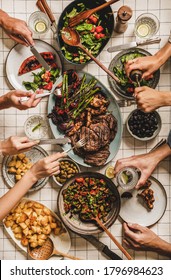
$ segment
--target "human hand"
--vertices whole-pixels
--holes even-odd
[[[34,93],[21,91],[19,90],[13,90],[9,92],[4,96],[4,97],[6,105],[7,108],[12,107],[14,107],[20,110],[24,110],[35,107],[37,106],[41,99],[35,99],[36,94]],[[25,101],[21,103],[20,98],[22,97],[29,97],[28,101]]]
[[[31,141],[26,137],[25,137],[12,136],[7,139],[1,142],[1,150],[3,155],[13,155],[24,152],[28,150],[34,146],[38,144],[38,141]]]
[[[142,78],[145,79],[149,79],[152,75],[160,66],[157,56],[153,56],[139,57],[132,60],[130,60],[126,63],[125,68],[126,74],[129,78],[129,76],[132,70],[136,70],[138,69],[142,71],[143,73]]]
[[[137,224],[129,224],[123,223],[124,238],[123,242],[130,248],[137,250],[147,250],[156,251],[160,249],[164,241],[152,231],[148,228]]]
[[[151,112],[163,106],[167,106],[167,102],[169,95],[164,92],[160,92],[146,86],[142,86],[144,87],[139,87],[135,88],[134,95],[138,108],[145,112]],[[170,95],[171,97],[171,94]]]
[[[135,188],[138,189],[145,184],[147,180],[152,173],[156,166],[157,166],[158,162],[155,156],[151,153],[146,153],[148,154],[145,154],[133,156],[127,158],[121,159],[116,162],[115,169],[115,174],[116,174],[122,169],[126,167],[134,167],[140,170],[141,174],[140,178]]]
[[[18,43],[28,46],[29,45],[18,36],[20,36],[24,37],[31,45],[34,45],[34,42],[32,37],[32,33],[29,29],[25,21],[11,17],[6,13],[1,11],[1,25],[7,35],[12,39]]]
[[[65,152],[61,153],[56,153],[52,155],[46,157],[42,159],[41,159],[37,162],[31,167],[30,172],[31,172],[33,177],[34,177],[36,181],[42,178],[51,176],[55,174],[59,174],[60,172],[60,168],[59,161],[57,161],[61,158],[66,156]]]

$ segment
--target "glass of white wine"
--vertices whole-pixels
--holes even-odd
[[[137,37],[143,39],[147,39],[151,38],[158,32],[160,25],[160,23],[158,19],[154,14],[150,13],[143,13],[136,19],[135,23],[135,27],[134,32],[136,36]]]
[[[48,32],[50,28],[50,22],[48,16],[44,13],[40,11],[35,11],[37,12],[32,13],[29,18],[28,23],[29,28],[30,28],[33,33],[39,35],[44,34]]]

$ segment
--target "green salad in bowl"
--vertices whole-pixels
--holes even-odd
[[[81,22],[73,28],[79,33],[81,42],[84,47],[94,56],[96,57],[101,51],[107,43],[110,37],[113,30],[114,24],[114,20],[111,8],[107,6],[107,8],[92,15],[84,21]],[[69,19],[75,16],[79,13],[85,10],[93,8],[97,6],[106,2],[105,0],[91,1],[93,2],[76,0],[65,8],[59,20],[58,27],[58,33],[59,45],[62,52],[66,60],[72,63],[77,64],[84,64],[92,60],[85,52],[83,52],[80,48],[69,46],[62,41],[61,34],[65,27],[68,27]]]

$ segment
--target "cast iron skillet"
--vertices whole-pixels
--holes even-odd
[[[100,5],[106,2],[107,1],[101,0],[94,0],[90,1],[84,0],[75,0],[66,7],[62,13],[59,19],[58,23],[57,34],[57,38],[60,50],[64,44],[64,43],[61,37],[61,33],[60,32],[64,25],[64,19],[63,19],[66,14],[66,13],[70,13],[74,7],[77,7],[77,4],[81,3],[85,4],[86,7],[90,9]],[[98,16],[99,14],[100,16],[101,21],[102,19],[103,27],[108,29],[110,36],[110,37],[105,40],[104,40],[99,53],[101,52],[108,42],[112,34],[114,27],[114,17],[113,12],[110,6],[98,12]],[[92,61],[93,60],[90,60],[83,64],[77,63],[66,59],[63,52],[61,51],[64,58],[70,63],[72,63],[78,65],[84,65]],[[71,51],[75,52],[76,48],[72,47]]]

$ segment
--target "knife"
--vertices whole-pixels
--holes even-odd
[[[153,44],[160,43],[161,39],[162,38],[158,38],[158,37],[154,39],[148,39],[144,41],[134,42],[133,42],[126,44],[118,45],[111,47],[110,47],[106,50],[111,53],[112,52],[120,51],[126,49],[132,48],[134,47],[148,45]]]
[[[42,66],[43,67],[44,67],[46,71],[49,71],[50,69],[50,67],[41,55],[33,45],[31,45],[27,39],[21,35],[19,35],[19,38],[27,43],[27,44],[30,48],[30,50],[34,55],[38,61]]]
[[[59,145],[63,145],[67,143],[70,143],[71,142],[69,138],[65,137],[61,138],[53,139],[40,139],[38,145],[50,144],[55,145],[55,144]]]
[[[83,235],[81,234],[79,235],[88,241],[98,249],[99,251],[110,259],[115,260],[122,260],[122,258],[120,257],[115,253],[108,248],[108,246],[103,243],[96,238],[95,236],[91,235]]]

